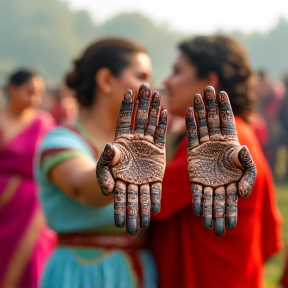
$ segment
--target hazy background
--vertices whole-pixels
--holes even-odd
[[[17,68],[25,66],[35,68],[45,79],[48,87],[53,87],[62,82],[63,77],[70,67],[72,60],[92,41],[109,35],[118,36],[124,36],[135,40],[143,44],[147,47],[153,63],[154,71],[153,81],[155,86],[159,87],[164,79],[170,72],[177,45],[180,41],[197,34],[213,34],[218,33],[231,35],[237,38],[246,47],[255,70],[265,70],[272,79],[282,81],[284,73],[288,68],[288,0],[154,0],[102,0],[0,0],[0,88],[4,86],[8,74]],[[284,219],[283,232],[283,242],[288,244],[288,143],[277,145],[277,161],[274,167],[276,188],[279,207]],[[283,249],[279,254],[271,259],[266,265],[266,271],[265,278],[266,288],[277,287],[284,265],[284,261],[288,253]],[[269,138],[273,140],[274,131],[278,135],[287,135],[287,124],[280,123],[280,118],[277,111],[275,119],[271,118],[268,113],[262,113],[266,118],[267,125],[273,128]],[[271,93],[271,103],[269,107],[276,101],[279,109],[284,107],[282,104],[283,100]],[[281,110],[286,119],[288,111]],[[288,87],[285,96],[288,100]],[[0,107],[1,105],[1,88],[0,90]],[[277,93],[282,97],[285,95]]]
[[[33,66],[43,75],[48,83],[58,83],[69,68],[72,59],[91,41],[108,35],[122,35],[136,40],[146,45],[151,55],[154,67],[154,80],[158,86],[170,71],[171,63],[175,54],[175,47],[180,40],[196,34],[209,34],[218,33],[234,35],[244,44],[248,51],[255,70],[266,69],[273,79],[281,79],[284,71],[288,66],[288,0],[263,1],[253,0],[176,0],[172,1],[158,0],[135,1],[129,0],[106,0],[100,1],[80,0],[0,0],[0,80],[15,67],[24,66]]]

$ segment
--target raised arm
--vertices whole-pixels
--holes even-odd
[[[81,157],[73,157],[54,166],[49,173],[49,178],[51,182],[59,188],[70,197],[80,202],[85,205],[93,207],[102,207],[107,205],[114,200],[110,197],[105,197],[102,193],[97,180],[95,177],[95,169],[96,165],[95,160],[84,155],[81,155]]]

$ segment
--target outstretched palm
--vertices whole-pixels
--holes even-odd
[[[243,197],[249,196],[256,176],[256,170],[249,152],[245,146],[241,146],[238,140],[235,125],[233,114],[228,96],[225,92],[220,92],[217,98],[213,87],[207,86],[204,91],[204,102],[200,94],[196,94],[194,98],[194,108],[188,108],[186,114],[186,127],[188,143],[187,146],[187,160],[189,176],[193,195],[193,204],[194,214],[198,216],[203,216],[203,223],[205,228],[210,229],[214,226],[214,231],[216,235],[223,235],[225,231],[225,226],[229,229],[235,228],[237,220],[237,202],[238,196]]]
[[[150,209],[154,213],[158,213],[160,209],[161,193],[162,187],[161,183],[163,178],[165,166],[165,135],[167,123],[167,113],[165,110],[160,113],[160,96],[156,91],[151,95],[149,84],[143,84],[139,90],[138,97],[133,100],[132,92],[128,90],[125,95],[120,109],[114,142],[106,145],[105,149],[101,156],[97,165],[96,173],[98,181],[102,191],[106,195],[110,195],[114,192],[114,214],[115,224],[118,228],[126,226],[127,232],[131,235],[137,234],[139,223],[139,219],[138,215],[140,215],[140,227],[144,228],[148,226],[150,219]],[[133,110],[136,111],[135,127],[133,130]]]

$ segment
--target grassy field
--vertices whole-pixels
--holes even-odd
[[[270,288],[278,287],[279,279],[283,270],[284,264],[284,248],[280,253],[271,258],[265,265],[265,287]],[[281,212],[282,216],[284,220],[282,232],[283,241],[284,245],[288,248],[288,183],[283,183],[281,184],[277,184],[276,186],[277,198],[278,206]]]

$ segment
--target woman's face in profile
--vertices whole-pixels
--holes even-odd
[[[37,107],[41,103],[42,97],[44,90],[44,82],[41,77],[37,76],[35,76],[30,79],[21,85],[20,86],[10,85],[9,90],[9,94],[11,103],[16,107],[19,109],[23,109],[31,107]]]
[[[114,104],[116,116],[118,114],[120,105],[123,99],[124,95],[128,89],[132,90],[133,94],[137,96],[138,91],[141,84],[146,83],[150,84],[151,80],[152,68],[151,61],[149,57],[146,53],[138,53],[129,55],[130,65],[125,68],[118,77],[114,77],[113,81],[111,83],[111,96],[115,105]]]
[[[170,113],[181,116],[185,115],[186,109],[193,106],[193,101],[195,93],[202,93],[204,88],[207,84],[207,79],[201,79],[197,77],[197,71],[195,66],[191,62],[187,56],[181,52],[180,52],[176,58],[173,65],[173,69],[172,73],[164,82],[167,90],[168,102],[168,108]]]
[[[136,94],[141,84],[146,83],[150,84],[151,80],[152,68],[151,61],[149,57],[146,53],[136,53],[138,54],[131,55],[130,58],[130,64],[127,68],[123,70],[119,78],[119,79],[122,84],[121,83],[121,88],[123,88],[124,94],[128,88],[129,89],[131,90]]]

